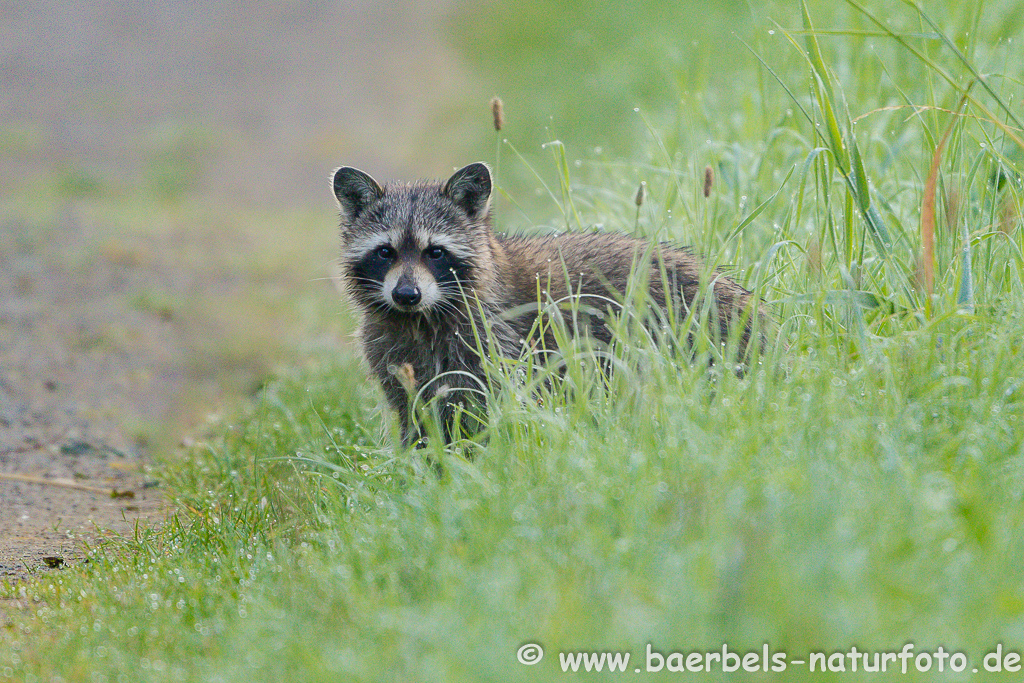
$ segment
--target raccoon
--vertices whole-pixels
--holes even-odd
[[[564,308],[563,321],[574,334],[587,334],[599,345],[613,341],[607,315],[621,307],[631,273],[640,265],[650,266],[647,284],[651,307],[664,321],[671,306],[679,319],[686,317],[708,281],[704,262],[687,250],[624,235],[598,232],[544,236],[504,236],[492,232],[490,210],[492,179],[488,166],[475,162],[455,172],[447,181],[381,185],[364,172],[346,166],[333,173],[333,191],[341,209],[342,274],[350,296],[363,315],[359,335],[363,352],[391,407],[399,413],[403,445],[410,447],[425,436],[411,411],[412,402],[435,400],[444,440],[450,442],[458,427],[462,433],[476,431],[463,410],[469,406],[483,407],[486,381],[481,352],[518,360],[527,352],[545,355],[557,350],[550,333],[537,332],[542,301],[578,300],[581,306]],[[760,314],[753,294],[719,272],[713,279],[706,323],[716,338],[724,341],[737,326],[740,353],[751,343]]]

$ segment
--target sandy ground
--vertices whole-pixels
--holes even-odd
[[[127,430],[125,421],[145,417],[156,420],[166,417],[183,389],[180,348],[160,329],[168,325],[157,317],[127,310],[113,296],[129,286],[132,273],[103,260],[90,264],[87,277],[69,263],[87,239],[70,215],[42,242],[26,247],[15,226],[5,225],[0,237],[0,345],[4,367],[0,380],[0,576],[20,576],[47,566],[43,557],[58,557],[69,563],[81,557],[80,539],[95,539],[100,528],[126,533],[137,519],[150,517],[158,509],[159,491],[147,486],[142,468],[144,451]],[[115,323],[133,337],[130,352],[102,343],[101,334]],[[106,489],[107,494],[46,484],[3,481],[7,473]],[[115,490],[129,494],[117,499],[109,494]],[[162,381],[141,381],[156,373]]]
[[[186,191],[211,200],[322,207],[324,230],[333,231],[335,221],[325,179],[331,168],[346,162],[383,177],[438,174],[453,163],[441,141],[426,158],[420,150],[424,132],[461,86],[457,60],[440,36],[446,2],[355,0],[332,3],[145,3],[137,0],[78,3],[0,1],[0,188],[16,186],[27,178],[69,171],[121,186],[144,187],[167,153],[199,145],[202,159]],[[200,419],[189,354],[198,344],[189,335],[214,335],[203,343],[217,345],[216,328],[188,325],[160,307],[129,306],[131,291],[218,291],[240,286],[207,273],[189,273],[189,264],[139,259],[109,246],[110,234],[93,231],[71,202],[50,208],[58,217],[43,231],[11,209],[0,212],[0,579],[15,579],[82,560],[82,544],[109,533],[130,533],[135,523],[160,523],[162,500],[159,482],[145,470],[153,455],[144,425],[177,423],[187,402],[187,415]],[[132,494],[124,497],[52,485],[55,480]],[[48,480],[49,484],[4,480],[10,474]]]

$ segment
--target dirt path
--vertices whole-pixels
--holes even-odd
[[[82,559],[82,542],[162,519],[160,483],[145,468],[155,455],[171,452],[177,439],[220,402],[237,400],[279,361],[297,358],[312,328],[299,317],[333,318],[335,293],[324,279],[334,252],[334,219],[325,179],[330,168],[344,161],[385,177],[435,173],[451,166],[442,144],[436,160],[424,162],[416,147],[432,118],[461,87],[456,61],[439,35],[446,2],[394,3],[364,0],[330,6],[319,3],[219,3],[203,9],[114,1],[69,6],[57,14],[40,1],[4,4],[0,40],[0,229],[0,581],[46,571]],[[131,498],[4,478],[8,473],[132,493]],[[292,213],[244,213],[247,202],[261,207],[290,206]],[[321,344],[344,344],[344,335],[318,329]]]
[[[137,286],[145,271],[128,269],[102,258],[83,268],[74,264],[93,236],[85,232],[70,213],[49,232],[31,239],[25,227],[7,221],[0,231],[0,347],[4,369],[0,377],[0,576],[21,576],[47,566],[43,557],[54,557],[70,563],[81,556],[80,540],[96,538],[96,526],[125,534],[137,519],[151,517],[158,507],[159,492],[147,487],[143,466],[146,444],[133,437],[130,423],[170,418],[171,407],[182,389],[181,348],[165,335],[167,324],[157,316],[127,309],[121,293]],[[21,481],[5,481],[1,476],[12,473],[66,481],[107,490],[107,494]],[[109,337],[115,328],[132,341],[117,348]],[[109,492],[116,490],[128,494],[114,499]]]

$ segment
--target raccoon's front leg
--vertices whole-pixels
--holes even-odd
[[[461,396],[463,392],[453,389],[447,385],[434,382],[423,388],[417,380],[417,376],[411,363],[404,363],[400,365],[388,365],[386,374],[379,376],[389,403],[399,416],[401,431],[401,440],[403,448],[422,447],[426,445],[427,434],[421,419],[425,411],[433,412],[445,444],[452,443],[455,422],[461,420],[461,409],[464,404]]]
[[[413,410],[412,398],[399,412],[403,422],[403,445],[407,447],[415,444],[420,446],[425,445],[427,433],[421,420],[433,416],[445,445],[453,443],[456,439],[471,435],[479,431],[482,424],[480,414],[483,409],[482,400],[464,389],[440,384],[435,391],[424,391],[421,397],[426,400]]]
[[[452,443],[457,435],[461,437],[470,436],[480,431],[484,423],[482,416],[486,411],[485,398],[479,393],[465,387],[454,387],[442,383],[435,395],[438,420],[446,444]]]
[[[412,413],[412,405],[415,395],[415,391],[411,394],[397,376],[395,372],[377,374],[389,406],[398,413],[402,448],[408,448],[414,445],[422,445],[425,434]]]
[[[418,414],[424,410],[434,413],[445,444],[451,444],[457,435],[466,436],[478,432],[483,424],[481,416],[485,408],[485,401],[479,388],[463,386],[459,379],[468,384],[468,378],[456,375],[448,378],[448,383],[435,378],[424,387],[419,384],[411,364],[406,363],[399,366],[389,366],[387,372],[379,375],[388,402],[400,417],[402,447],[423,446],[427,435]],[[417,398],[425,400],[415,411]]]

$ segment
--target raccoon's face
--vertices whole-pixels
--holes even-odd
[[[479,253],[489,234],[486,219],[491,189],[490,172],[484,164],[473,164],[460,170],[445,184],[390,185],[383,188],[365,173],[349,167],[339,168],[334,175],[334,191],[342,211],[343,265],[349,288],[357,302],[367,310],[387,310],[404,314],[453,312],[471,292],[479,265]]]
[[[444,235],[417,230],[395,229],[379,234],[355,239],[346,246],[347,268],[350,286],[360,299],[386,305],[396,311],[408,313],[427,311],[443,305],[448,301],[454,303],[461,300],[463,288],[468,287],[472,276],[471,254]]]

